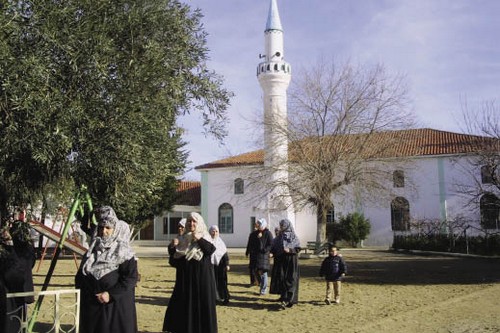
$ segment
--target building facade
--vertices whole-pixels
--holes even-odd
[[[349,185],[341,197],[333,197],[334,207],[329,216],[330,221],[337,221],[340,216],[355,212],[360,212],[371,221],[371,232],[364,245],[391,246],[394,234],[409,232],[411,223],[417,222],[448,221],[459,219],[465,220],[477,229],[482,228],[499,230],[500,194],[497,187],[484,174],[484,167],[477,163],[480,158],[471,142],[479,138],[471,135],[428,129],[400,130],[400,135],[405,138],[392,150],[395,155],[382,157],[369,163],[383,163],[384,167],[388,167],[385,192],[371,197],[359,196],[359,190]],[[212,224],[218,223],[225,241],[230,247],[241,247],[246,245],[247,238],[255,220],[261,217],[268,217],[267,213],[258,207],[258,191],[252,183],[252,177],[264,169],[264,150],[260,150],[204,164],[196,168],[201,174],[202,197],[201,214]],[[316,240],[317,221],[315,208],[311,207],[295,211],[295,226],[302,243]],[[480,185],[484,193],[478,195],[474,201],[469,192]],[[271,231],[280,222],[275,219],[269,219]],[[383,136],[389,133],[379,133],[377,135]]]

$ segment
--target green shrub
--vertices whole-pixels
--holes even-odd
[[[339,221],[340,227],[341,229],[342,239],[348,242],[351,246],[356,247],[362,240],[366,239],[370,232],[371,226],[369,220],[365,218],[363,214],[355,212],[356,213],[351,213],[346,216],[342,216]]]

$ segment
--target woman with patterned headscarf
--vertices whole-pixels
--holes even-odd
[[[137,320],[135,302],[135,288],[138,276],[136,257],[130,245],[130,229],[127,223],[118,219],[114,210],[108,206],[103,206],[94,211],[98,225],[93,231],[92,237],[88,251],[83,258],[75,279],[76,288],[81,289],[80,332],[85,333],[137,333]]]
[[[205,223],[200,214],[193,212],[187,217],[186,226],[186,232],[177,245],[174,253],[169,261],[180,273],[181,280],[176,282],[165,315],[163,327],[163,331],[174,333],[217,333],[216,301],[217,297],[214,275],[214,269],[211,258],[216,249],[212,242]]]
[[[286,309],[286,307],[291,307],[298,302],[298,297],[299,279],[300,275],[298,263],[298,254],[300,251],[300,242],[289,219],[284,219],[279,222],[280,228],[280,232],[275,241],[271,250],[271,252],[275,258],[276,272],[280,286],[276,287],[280,292],[280,305],[281,309]]]

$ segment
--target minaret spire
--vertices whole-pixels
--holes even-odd
[[[271,30],[278,30],[283,31],[277,5],[276,0],[272,0],[270,4],[270,5],[267,22],[266,27],[266,31]]]
[[[266,208],[268,220],[277,223],[283,218],[289,218],[294,224],[294,212],[288,190],[288,150],[287,127],[287,91],[291,78],[291,67],[284,59],[284,45],[283,30],[276,0],[270,0],[270,4],[266,26],[264,33],[265,39],[265,53],[259,57],[264,60],[257,67],[257,76],[263,92],[264,120],[264,170],[267,183],[273,188],[267,196]]]

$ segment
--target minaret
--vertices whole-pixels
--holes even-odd
[[[284,59],[284,50],[283,33],[276,0],[271,0],[269,10],[265,32],[265,53],[259,56],[263,61],[257,66],[257,76],[263,92],[264,120],[264,168],[266,177],[265,182],[270,185],[273,189],[267,196],[266,210],[268,220],[275,225],[283,218],[289,218],[295,224],[293,207],[286,185],[288,181],[288,163],[287,114],[287,96],[286,92],[291,79],[291,67]]]

